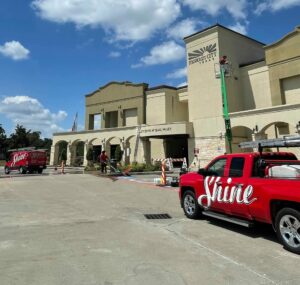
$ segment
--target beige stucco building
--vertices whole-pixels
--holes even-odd
[[[293,135],[300,130],[300,26],[275,43],[266,46],[262,43],[233,31],[220,25],[216,25],[185,38],[187,57],[187,86],[177,88],[169,86],[161,86],[150,88],[146,83],[136,84],[129,82],[111,82],[86,96],[85,130],[80,132],[57,133],[53,134],[53,142],[50,164],[57,164],[61,141],[68,142],[68,164],[74,164],[77,158],[79,145],[87,152],[88,148],[93,148],[96,157],[101,150],[105,149],[110,157],[113,157],[117,144],[124,151],[123,162],[128,163],[133,161],[146,162],[167,157],[178,158],[186,157],[191,161],[196,152],[203,165],[216,156],[229,150],[225,138],[225,128],[223,116],[219,58],[225,54],[230,62],[226,82],[233,139],[233,152],[241,152],[237,145],[242,141],[280,137],[284,135]],[[87,163],[84,154],[84,164]]]

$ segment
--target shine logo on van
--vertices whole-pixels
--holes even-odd
[[[199,196],[198,201],[199,204],[206,209],[210,207],[212,202],[223,203],[229,203],[231,204],[236,203],[249,205],[258,199],[256,198],[251,198],[253,191],[253,186],[249,185],[245,187],[241,184],[231,186],[232,178],[227,178],[227,184],[224,188],[219,184],[221,177],[217,177],[211,176],[213,177],[206,177],[204,183],[205,194]],[[203,201],[206,200],[206,202]]]
[[[20,161],[26,158],[28,154],[26,153],[22,153],[20,154],[18,153],[14,155],[12,165],[13,166]]]

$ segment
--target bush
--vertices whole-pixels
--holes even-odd
[[[130,171],[131,172],[141,172],[156,171],[160,171],[161,169],[161,164],[159,163],[155,163],[154,165],[150,164],[140,163],[134,162],[130,165],[119,166],[118,169],[123,172],[124,171],[128,170],[129,167]]]
[[[159,163],[155,163],[154,165],[152,164],[147,164],[145,168],[145,171],[160,171],[161,169],[161,164]]]
[[[133,162],[131,165],[131,172],[143,172],[145,170],[146,164],[142,163]]]
[[[97,169],[93,166],[87,166],[83,169],[86,171],[94,171]]]

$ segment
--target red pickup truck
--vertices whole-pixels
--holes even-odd
[[[5,173],[8,174],[12,171],[16,170],[23,174],[26,174],[27,172],[32,173],[36,171],[41,174],[46,167],[47,159],[47,155],[45,151],[41,150],[34,150],[29,149],[25,150],[20,150],[10,151],[10,155],[8,160],[5,165],[4,170],[5,168]]]
[[[295,253],[300,253],[300,163],[294,154],[283,152],[277,152],[273,153],[247,153],[223,155],[216,158],[205,167],[197,172],[192,172],[181,176],[179,196],[184,213],[188,218],[195,219],[202,215],[211,217],[249,227],[254,224],[255,221],[272,224],[275,231],[279,239],[285,248]]]

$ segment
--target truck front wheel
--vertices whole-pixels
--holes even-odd
[[[5,167],[5,174],[9,174],[10,172],[10,171],[9,167]]]
[[[277,236],[286,249],[294,253],[300,254],[300,212],[292,208],[283,208],[283,209],[279,211],[276,217],[275,224]]]
[[[198,203],[194,192],[190,190],[188,190],[184,192],[183,197],[183,209],[186,216],[191,219],[196,219],[200,217],[201,213],[201,209]]]

